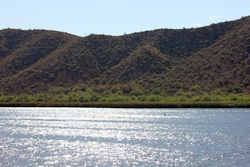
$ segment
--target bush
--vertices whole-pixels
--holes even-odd
[[[88,92],[84,92],[80,94],[79,97],[79,102],[91,102],[91,94]]]
[[[199,92],[201,88],[199,85],[194,85],[196,86],[192,86],[190,89],[190,91],[197,92]]]
[[[237,86],[233,86],[231,89],[231,92],[236,94],[241,93],[243,93],[243,88],[239,85],[235,85]]]
[[[212,101],[212,98],[209,96],[207,95],[203,97],[202,100],[203,101]]]
[[[144,94],[142,90],[138,89],[134,90],[131,90],[133,91],[129,94],[136,96],[143,95]]]
[[[37,94],[35,98],[34,97],[34,101],[41,102],[47,102],[53,100],[47,95],[49,94],[40,93],[42,94]]]
[[[148,101],[160,101],[164,98],[162,96],[158,95],[149,95],[147,98]]]
[[[3,96],[2,98],[2,102],[9,102],[13,101],[14,97],[12,96]]]
[[[131,89],[130,85],[126,84],[124,86],[123,84],[122,90],[123,94],[127,94],[131,92],[132,91],[132,87]]]
[[[54,88],[50,90],[49,89],[49,94],[54,95],[62,94],[66,94],[70,92],[70,89],[68,88],[61,87],[58,87]]]
[[[193,101],[198,102],[199,100],[200,102],[202,98],[199,96],[195,96],[193,99]]]
[[[15,96],[15,98],[11,101],[18,102],[30,102],[32,98],[28,95],[17,95],[19,96]]]
[[[92,92],[91,97],[91,101],[93,102],[97,102],[100,98],[98,94],[94,92]]]
[[[231,96],[230,95],[230,100],[233,101],[237,101],[238,97],[235,95]]]
[[[219,95],[223,95],[224,94],[222,90],[221,89],[217,89],[213,91],[212,90],[212,94]]]
[[[138,99],[139,101],[143,102],[147,100],[147,97],[145,96],[139,96]]]
[[[117,93],[118,91],[122,91],[121,87],[119,86],[121,85],[116,85],[118,84],[114,85],[111,87],[111,92],[113,93]]]
[[[161,93],[161,92],[160,88],[157,88],[153,89],[152,93],[158,95],[162,94]]]
[[[106,98],[105,97],[105,101],[110,102],[122,102],[129,101],[129,97],[123,96],[116,94],[112,94],[112,95]]]

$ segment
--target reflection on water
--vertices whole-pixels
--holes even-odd
[[[86,108],[0,108],[0,166],[112,166],[222,166],[248,166],[250,162],[250,110],[246,109],[108,109]]]

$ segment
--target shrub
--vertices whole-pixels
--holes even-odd
[[[161,93],[161,92],[160,88],[157,88],[153,89],[152,93],[158,95],[162,94]]]
[[[100,98],[98,94],[94,92],[92,92],[91,97],[91,101],[93,102],[97,102]]]
[[[231,89],[232,92],[238,94],[238,93],[242,93],[243,91],[242,87],[239,85],[235,85],[237,86],[233,86]]]
[[[130,85],[126,84],[124,86],[123,84],[122,90],[123,94],[127,94],[131,92],[132,91],[132,87],[131,89]]]
[[[91,100],[91,94],[88,92],[84,92],[79,95],[79,100],[78,98],[79,102],[90,102]]]
[[[182,90],[180,90],[176,92],[175,95],[178,96],[182,96],[186,93]]]
[[[162,96],[158,95],[149,95],[147,98],[148,101],[160,101],[164,98]]]
[[[30,102],[32,98],[28,95],[17,95],[19,96],[15,96],[15,98],[11,101],[20,102]]]
[[[203,97],[202,100],[203,101],[212,101],[212,98],[209,96],[207,95]]]
[[[182,97],[177,101],[183,102],[187,101],[187,98],[186,97]]]
[[[217,89],[213,91],[212,90],[212,94],[219,95],[223,95],[224,94],[222,90],[221,89]]]
[[[139,95],[138,100],[142,102],[147,100],[147,97],[145,96],[140,96]]]
[[[9,102],[13,101],[14,97],[12,96],[5,96],[2,100],[2,102]]]
[[[197,92],[195,93],[200,93],[200,91],[201,87],[198,85],[194,85],[196,86],[192,86],[190,89],[190,91]]]
[[[144,94],[142,90],[140,89],[135,89],[137,90],[132,90],[130,94],[136,96],[143,95]]]
[[[114,93],[119,92],[117,91],[122,91],[120,85],[116,85],[118,84],[114,85],[111,87],[111,92]]]
[[[113,94],[105,99],[107,100],[105,101],[110,102],[116,102],[129,101],[129,97],[123,96],[117,94]]]
[[[202,98],[199,96],[195,96],[193,99],[193,101],[197,101],[195,102],[201,101]]]
[[[233,95],[228,98],[232,101],[237,101],[238,98],[237,95]]]

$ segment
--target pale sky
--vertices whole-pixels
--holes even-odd
[[[206,26],[215,23],[239,19],[243,16],[250,16],[250,0],[0,0],[1,7],[0,14],[0,29],[10,28],[29,29],[41,29],[61,31],[81,36],[85,36],[92,33],[96,34],[117,35],[128,34],[130,33],[163,28],[171,28],[176,29]]]

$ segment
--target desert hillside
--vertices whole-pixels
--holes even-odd
[[[161,29],[119,36],[115,36],[97,35],[93,34],[85,37],[80,37],[65,33],[45,30],[29,30],[5,29],[0,31],[0,92],[7,94],[33,93],[46,92],[52,89],[59,88],[67,88],[71,90],[78,86],[95,87],[99,89],[109,89],[116,84],[123,88],[128,85],[140,88],[139,94],[148,94],[156,90],[168,95],[172,95],[181,90],[189,90],[193,87],[198,86],[202,91],[209,92],[219,89],[226,91],[235,91],[249,93],[250,89],[250,17],[245,17],[238,20],[214,24],[205,27],[188,29]]]

